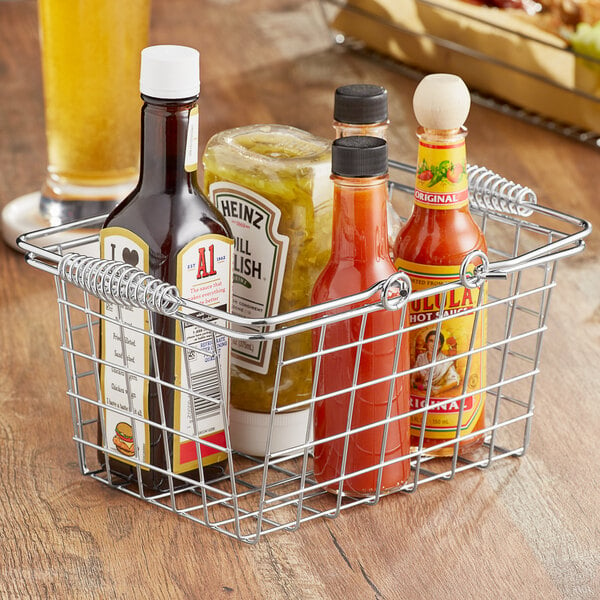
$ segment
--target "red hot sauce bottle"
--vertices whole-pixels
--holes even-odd
[[[409,474],[409,460],[400,460],[384,467],[352,476],[352,474],[401,457],[409,452],[409,419],[398,417],[408,412],[408,387],[406,382],[399,378],[377,383],[369,382],[390,376],[408,366],[408,351],[404,336],[398,353],[398,334],[361,345],[356,381],[354,377],[358,347],[338,348],[360,340],[362,317],[358,316],[327,325],[323,338],[320,327],[313,331],[313,351],[339,348],[334,352],[326,353],[314,363],[318,368],[317,395],[333,395],[316,402],[314,414],[314,471],[316,480],[334,493],[340,490],[338,478],[348,476],[341,488],[342,493],[357,497],[397,490],[406,482]],[[332,177],[334,189],[332,249],[330,260],[316,282],[312,294],[312,303],[317,304],[362,291],[396,273],[389,256],[386,217],[387,185],[387,145],[384,140],[367,136],[351,136],[335,140],[332,147]],[[401,330],[401,311],[380,310],[367,315],[363,340]],[[363,431],[354,431],[335,439],[326,439],[348,431],[349,422],[351,431],[366,426]],[[354,392],[334,393],[354,386],[358,386]],[[368,426],[389,419],[388,425]]]
[[[359,83],[340,86],[335,90],[333,116],[333,126],[337,138],[358,135],[364,135],[387,139],[387,135],[389,123],[388,112],[388,94],[386,89],[380,85]],[[390,248],[392,246],[401,226],[401,219],[388,198],[387,207],[388,235]]]
[[[230,304],[231,261],[233,242],[231,231],[225,220],[207,200],[197,183],[198,138],[199,54],[195,49],[179,46],[154,46],[142,50],[140,86],[143,101],[141,163],[140,177],[135,189],[108,217],[100,234],[101,254],[103,258],[127,262],[164,281],[176,285],[182,297],[227,310]],[[227,402],[229,348],[225,336],[216,336],[218,363],[201,352],[183,353],[183,349],[172,342],[184,340],[201,348],[211,347],[212,335],[199,326],[186,326],[184,335],[173,319],[140,309],[120,308],[124,322],[149,331],[151,318],[154,332],[166,340],[157,339],[155,352],[148,336],[103,319],[101,330],[101,356],[114,365],[101,367],[104,432],[99,432],[104,446],[113,453],[109,461],[111,473],[130,479],[138,477],[132,458],[151,466],[141,466],[142,481],[150,487],[162,489],[168,486],[168,478],[152,466],[199,480],[203,467],[205,478],[223,472],[222,463],[227,455],[209,444],[225,445],[224,424],[219,406],[206,397]],[[157,427],[109,408],[117,407],[163,425]],[[118,308],[102,302],[102,313],[108,317],[116,317]],[[126,374],[128,370],[167,382],[163,385],[145,377]],[[188,395],[172,385],[198,391],[198,398]],[[178,436],[164,427],[183,432],[187,436]],[[123,332],[125,332],[126,360],[123,356]]]
[[[463,126],[470,108],[470,94],[460,77],[448,74],[433,74],[425,77],[418,85],[413,100],[415,115],[421,126],[418,131],[419,145],[413,212],[398,235],[393,248],[396,267],[410,275],[413,290],[427,289],[459,278],[461,264],[467,255],[476,250],[488,252],[484,236],[469,212],[465,144],[466,130]],[[410,303],[410,324],[424,324],[410,333],[411,368],[424,367],[411,376],[410,410],[429,406],[426,416],[423,447],[427,448],[474,433],[484,426],[484,392],[477,391],[485,387],[485,352],[475,352],[469,362],[464,353],[468,353],[473,333],[475,350],[485,345],[486,320],[484,311],[445,320],[437,337],[437,322],[428,323],[440,317],[441,294]],[[478,304],[480,294],[487,294],[485,283],[480,289],[457,289],[445,295],[444,314],[457,314]],[[423,413],[411,417],[411,445],[417,447],[421,436]],[[484,436],[472,436],[458,445],[461,452],[481,445]],[[454,443],[427,453],[440,456],[453,455]],[[431,397],[427,403],[428,389]]]

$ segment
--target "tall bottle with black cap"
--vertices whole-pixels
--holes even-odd
[[[223,471],[219,465],[224,459],[225,438],[222,405],[228,400],[228,340],[191,324],[177,328],[174,319],[134,308],[120,307],[102,303],[101,357],[114,366],[101,366],[102,401],[100,439],[108,453],[99,452],[101,461],[109,464],[111,473],[130,479],[136,479],[139,466],[143,482],[153,488],[166,488],[169,484],[168,477],[149,467],[156,467],[197,479]],[[231,262],[233,239],[227,222],[207,200],[197,183],[198,139],[199,54],[195,49],[181,46],[153,46],[142,50],[140,88],[143,101],[140,177],[136,188],[108,217],[100,234],[101,256],[133,265],[150,274],[176,286],[182,296],[206,305],[228,310],[230,303]],[[186,353],[176,342],[195,343],[206,352]],[[120,326],[109,319],[120,316],[128,326]],[[193,397],[183,391],[190,388],[198,395]],[[169,428],[185,434],[174,435]],[[122,411],[141,416],[136,418]]]
[[[401,415],[408,413],[408,388],[404,379],[392,375],[408,367],[408,347],[400,333],[402,311],[378,310],[367,315],[348,318],[313,331],[313,351],[321,355],[314,360],[318,397],[314,411],[314,471],[316,480],[330,491],[356,496],[364,496],[398,490],[408,478],[409,462],[401,458],[409,450],[409,422]],[[386,232],[387,168],[387,142],[370,136],[351,136],[335,140],[332,147],[332,178],[334,185],[332,249],[330,260],[316,282],[312,294],[313,305],[365,290],[397,272],[390,258]],[[363,304],[378,302],[377,295]],[[326,351],[337,347],[335,353]],[[383,462],[392,463],[381,468]]]
[[[335,92],[334,99],[333,122],[336,138],[358,135],[364,135],[387,139],[389,122],[388,95],[386,88],[375,84],[349,84],[338,87]],[[389,197],[387,203],[388,239],[391,247],[402,225],[401,219]]]

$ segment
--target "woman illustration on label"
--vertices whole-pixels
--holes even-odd
[[[412,386],[418,390],[425,391],[427,388],[431,368],[433,371],[431,392],[432,396],[438,396],[456,387],[460,384],[460,377],[457,371],[453,360],[448,360],[449,356],[441,352],[445,342],[444,335],[440,332],[438,350],[434,365],[432,364],[433,352],[435,344],[436,330],[430,330],[425,337],[425,345],[426,349],[417,355],[414,366],[417,367],[425,367],[412,375]]]

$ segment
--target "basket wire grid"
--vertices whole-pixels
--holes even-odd
[[[410,476],[400,491],[412,494],[423,483],[450,480],[465,470],[484,469],[504,458],[523,455],[529,443],[534,406],[535,381],[540,371],[540,352],[558,260],[582,251],[591,227],[588,222],[538,205],[533,192],[482,167],[468,166],[471,211],[487,237],[488,252],[474,272],[463,268],[460,280],[426,291],[412,292],[408,278],[402,272],[356,295],[255,322],[180,298],[175,288],[122,263],[98,259],[98,234],[43,248],[43,238],[65,229],[98,228],[104,216],[25,235],[18,240],[29,264],[54,275],[59,308],[61,341],[78,458],[82,474],[241,541],[254,544],[266,533],[295,530],[304,522],[323,517],[337,517],[341,511],[362,504],[376,504],[382,494],[380,486],[382,469],[397,461],[410,461]],[[384,429],[380,461],[358,472],[344,473],[325,483],[316,481],[313,470],[314,443],[310,424],[316,403],[327,399],[317,395],[315,384],[324,354],[345,351],[350,345],[358,351],[373,340],[363,334],[370,315],[382,311],[400,311],[402,324],[410,302],[438,295],[440,310],[431,324],[438,334],[448,317],[443,310],[446,296],[457,288],[479,286],[486,280],[488,287],[487,301],[481,293],[479,302],[469,311],[478,319],[487,316],[487,345],[470,349],[452,358],[468,362],[477,351],[487,354],[487,383],[480,389],[486,396],[485,428],[469,437],[484,433],[484,445],[464,457],[458,444],[470,436],[440,442],[440,448],[451,449],[448,458],[432,458],[420,444],[402,457],[386,460],[383,453],[387,428],[398,420],[429,411],[429,392],[426,404],[397,416],[388,416],[384,420],[353,429],[351,425],[337,438],[345,438],[360,431]],[[165,400],[159,394],[160,418],[154,421],[133,411],[103,405],[100,387],[100,365],[112,366],[98,355],[100,319],[112,319],[123,333],[135,328],[123,321],[121,311],[133,306],[149,310],[150,330],[137,330],[148,338],[156,361],[157,342],[182,346],[184,353],[201,353],[219,363],[217,348],[225,340],[272,340],[278,359],[264,459],[232,451],[228,428],[228,407],[220,393],[207,397],[191,387],[125,367],[128,377],[142,377],[157,384],[157,388],[188,393],[221,414],[225,427],[225,445],[210,442],[167,425]],[[146,424],[162,432],[166,458],[165,468],[150,464],[137,454],[130,459],[137,476],[129,482],[111,471],[109,459],[117,457],[102,440],[106,440],[104,410],[112,410],[127,419]],[[208,447],[226,453],[226,466],[219,475],[208,479],[201,467],[192,478],[172,471],[167,441],[174,435],[195,442],[197,454]],[[273,416],[307,408],[311,416],[302,444],[271,451]],[[311,397],[286,407],[277,406],[278,384],[290,369],[307,360],[312,366]],[[391,160],[390,199],[403,221],[411,211],[415,167]],[[316,330],[321,339],[330,325],[351,320],[360,323],[360,335],[350,344],[334,349],[306,349],[306,337]],[[325,484],[342,489],[345,480],[363,472],[378,473],[378,488],[364,498],[325,491]],[[175,321],[182,334],[180,342],[163,338],[151,327],[158,314]],[[142,469],[155,471],[167,482],[163,489],[156,491],[142,485]],[[407,325],[383,335],[395,339],[398,349],[404,337],[418,325]],[[383,381],[357,382],[356,367],[353,379],[341,393],[353,394],[360,389]],[[200,326],[205,334],[200,343],[186,340],[186,326]],[[119,306],[116,317],[100,314],[100,299]],[[411,376],[417,368],[390,372],[383,382]],[[463,265],[471,264],[474,257],[468,257]],[[427,368],[434,369],[437,358]]]

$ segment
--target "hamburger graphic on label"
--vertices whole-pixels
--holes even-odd
[[[126,456],[131,457],[135,455],[134,443],[131,424],[124,422],[119,422],[115,428],[115,435],[112,440],[119,452]]]

